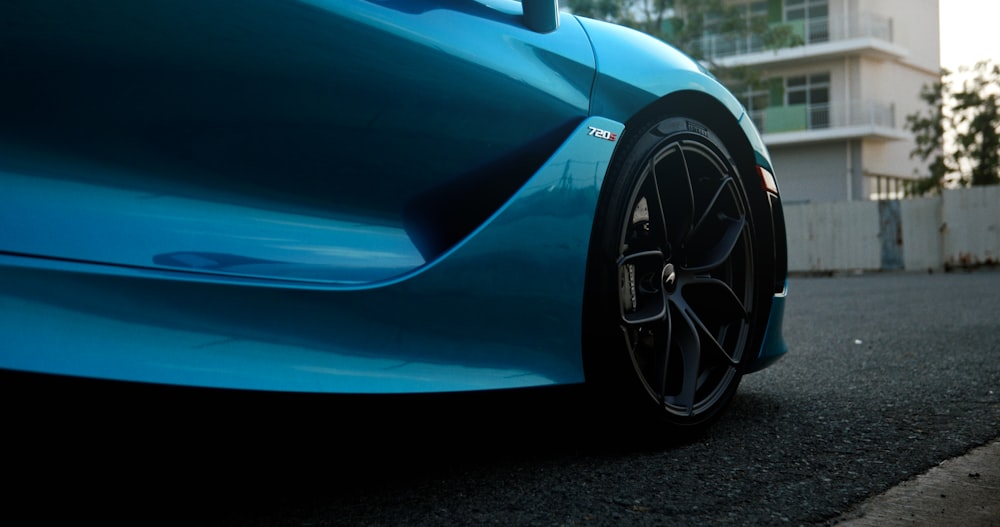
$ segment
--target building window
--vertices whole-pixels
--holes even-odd
[[[786,78],[785,90],[786,106],[804,106],[806,110],[806,125],[807,129],[826,128],[830,127],[830,73],[818,73],[809,75],[795,76]]]
[[[716,14],[708,13],[704,21],[705,32],[709,34],[727,34],[736,31],[752,31],[755,22],[762,21],[766,22],[768,17],[768,2],[765,0],[747,2],[732,6],[736,9],[742,12],[740,20],[744,23],[744,27],[723,27],[723,18]]]
[[[809,44],[829,41],[830,37],[829,26],[829,13],[828,0],[785,0],[784,14],[786,23],[801,24],[805,42]]]
[[[721,57],[758,51],[763,48],[758,32],[755,28],[756,24],[767,24],[768,16],[768,0],[747,2],[738,4],[733,7],[741,11],[740,19],[742,26],[733,26],[731,20],[711,13],[705,15],[703,40],[709,49],[708,55],[715,57]]]

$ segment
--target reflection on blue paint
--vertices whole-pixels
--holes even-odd
[[[401,275],[424,264],[424,260],[401,227],[365,224],[342,220],[270,211],[265,209],[171,196],[151,196],[143,192],[56,179],[23,176],[9,172],[0,172],[0,186],[5,190],[4,207],[0,209],[0,224],[18,227],[0,230],[0,247],[11,253],[137,267],[158,267],[286,280],[305,280],[346,284],[374,282]]]

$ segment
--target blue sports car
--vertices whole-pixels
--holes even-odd
[[[670,428],[697,429],[712,421],[731,398],[742,375],[759,370],[787,351],[780,330],[786,287],[786,243],[779,193],[767,151],[741,104],[698,64],[659,40],[625,28],[560,12],[556,0],[110,0],[100,2],[13,0],[0,5],[0,368],[11,371],[178,385],[271,391],[362,394],[468,391],[588,383],[606,400]]]

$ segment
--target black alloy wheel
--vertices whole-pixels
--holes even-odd
[[[608,177],[615,177],[605,212],[594,227],[597,252],[591,252],[592,273],[588,285],[588,307],[593,309],[597,330],[584,338],[597,342],[588,353],[591,371],[617,395],[627,395],[630,405],[656,413],[658,423],[695,431],[711,421],[730,400],[739,383],[743,366],[759,345],[763,322],[759,315],[767,301],[756,264],[755,237],[750,204],[737,165],[719,138],[699,121],[676,117],[650,122],[621,147],[626,148],[624,158],[614,160]]]

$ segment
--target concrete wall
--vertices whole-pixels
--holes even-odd
[[[893,247],[902,251],[902,268],[908,270],[926,270],[1000,263],[1000,186],[945,190],[941,196],[899,201],[899,214],[884,214],[887,208],[874,201],[826,203],[792,204],[785,206],[789,248],[789,269],[794,272],[820,272],[893,269],[898,267],[898,254]]]
[[[944,265],[961,266],[1000,262],[1000,185],[981,189],[965,189],[944,193],[941,211],[942,256]]]
[[[942,267],[941,228],[942,222],[941,215],[942,201],[940,197],[906,200],[901,201],[904,264],[904,268],[910,270],[937,269]]]
[[[808,271],[813,272],[834,270],[877,269],[881,266],[880,252],[878,203],[870,201],[822,203],[786,206],[785,213],[789,250],[789,269],[793,271]]]

